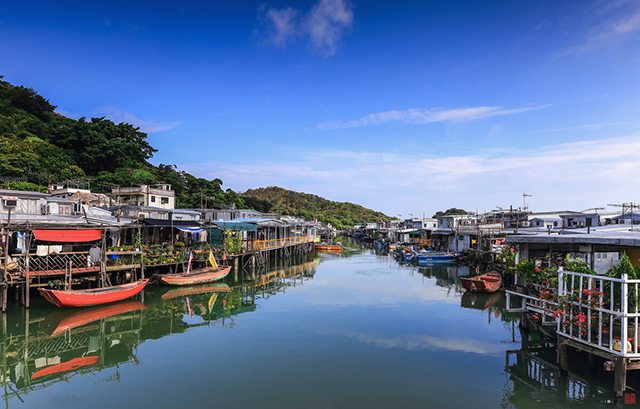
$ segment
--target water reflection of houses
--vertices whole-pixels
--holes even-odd
[[[3,354],[0,362],[2,373],[1,379],[4,390],[4,397],[8,406],[8,400],[44,388],[77,375],[85,374],[110,368],[115,368],[115,372],[106,381],[120,378],[118,367],[126,363],[137,364],[137,346],[141,343],[140,334],[143,306],[142,302],[133,302],[79,311],[75,310],[56,311],[44,316],[30,317],[30,309],[22,310],[23,317],[16,317],[11,326],[7,324],[7,318],[14,318],[9,314],[3,315],[1,345]]]
[[[509,403],[514,407],[531,407],[532,398],[539,403],[541,407],[565,407],[572,404],[583,407],[586,402],[599,403],[605,403],[612,397],[613,391],[605,385],[611,385],[611,373],[601,372],[594,372],[593,367],[587,362],[580,366],[573,366],[570,371],[564,373],[556,362],[556,349],[554,344],[545,343],[545,337],[535,331],[527,332],[521,330],[522,342],[522,349],[506,351],[505,362],[505,371],[507,375],[507,382],[504,389],[504,404]]]

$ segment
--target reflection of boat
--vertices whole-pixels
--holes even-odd
[[[160,278],[161,282],[168,285],[175,285],[184,286],[208,283],[220,280],[229,274],[231,266],[221,266],[219,267],[208,267],[200,269],[187,273],[169,274],[161,275]]]
[[[114,304],[83,310],[64,310],[66,311],[57,310],[49,314],[40,324],[38,330],[53,337],[71,329],[82,326],[97,320],[133,311],[139,310],[148,308],[142,302],[138,301],[127,301],[120,303]]]
[[[191,287],[184,287],[170,290],[161,295],[161,299],[166,300],[192,295],[211,293],[221,293],[230,292],[231,288],[226,284],[220,283],[215,283],[217,284],[203,285]]]
[[[453,253],[446,253],[426,251],[418,252],[415,258],[418,264],[439,263],[446,263],[455,262],[457,254]]]
[[[42,369],[33,373],[31,379],[33,380],[42,377],[69,371],[77,369],[81,367],[92,365],[96,364],[100,362],[100,356],[88,356],[86,357],[80,357],[72,359],[70,361],[50,366]]]
[[[343,251],[343,246],[339,244],[315,244],[315,246],[314,247],[316,251],[335,252],[339,252]]]
[[[119,301],[129,298],[139,293],[148,283],[149,279],[143,279],[135,282],[119,285],[92,289],[70,290],[66,290],[38,289],[45,299],[60,308],[69,307],[82,307],[98,305]]]
[[[493,292],[499,289],[501,285],[501,275],[495,271],[491,271],[477,276],[465,277],[461,277],[461,282],[464,288],[472,292]]]
[[[461,307],[471,309],[484,310],[494,305],[499,301],[502,296],[500,292],[485,293],[481,293],[465,292],[461,298]]]

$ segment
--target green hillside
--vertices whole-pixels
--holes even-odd
[[[148,162],[156,151],[147,141],[147,134],[130,124],[124,123],[117,124],[103,117],[72,119],[55,112],[55,106],[31,88],[17,86],[5,81],[0,75],[0,177],[3,182],[2,187],[19,190],[47,191],[48,184],[80,179],[89,182],[93,192],[109,192],[112,186],[170,183],[176,195],[176,206],[183,208],[213,207],[217,204],[235,204],[241,208],[247,205],[232,189],[222,190],[222,180],[198,178],[171,165],[162,164],[155,166]]]
[[[250,189],[240,195],[247,204],[255,204],[254,208],[263,211],[270,211],[295,216],[304,217],[307,221],[316,219],[324,223],[329,223],[334,227],[341,229],[368,222],[377,222],[390,219],[390,217],[383,214],[352,203],[330,201],[316,195],[297,192],[277,187],[266,187],[268,188]]]

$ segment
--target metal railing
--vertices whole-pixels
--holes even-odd
[[[557,332],[564,336],[616,355],[627,357],[640,357],[638,332],[640,317],[639,305],[640,297],[639,291],[640,280],[630,280],[625,273],[620,279],[566,271],[559,267],[558,276],[558,299],[553,302],[548,302],[549,307],[545,309],[545,313],[557,319]]]
[[[253,242],[253,249],[258,250],[265,250],[279,248],[291,245],[306,243],[311,243],[315,241],[316,236],[310,235],[305,236],[301,236],[285,238],[265,240],[257,240]]]

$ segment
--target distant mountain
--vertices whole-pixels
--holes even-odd
[[[367,222],[377,222],[391,219],[390,217],[359,205],[346,202],[333,202],[316,195],[297,192],[274,186],[265,188],[251,189],[239,195],[248,204],[252,204],[253,208],[266,212],[272,212],[295,216],[304,217],[307,221],[316,219],[324,223],[329,223],[338,229],[349,228]]]

